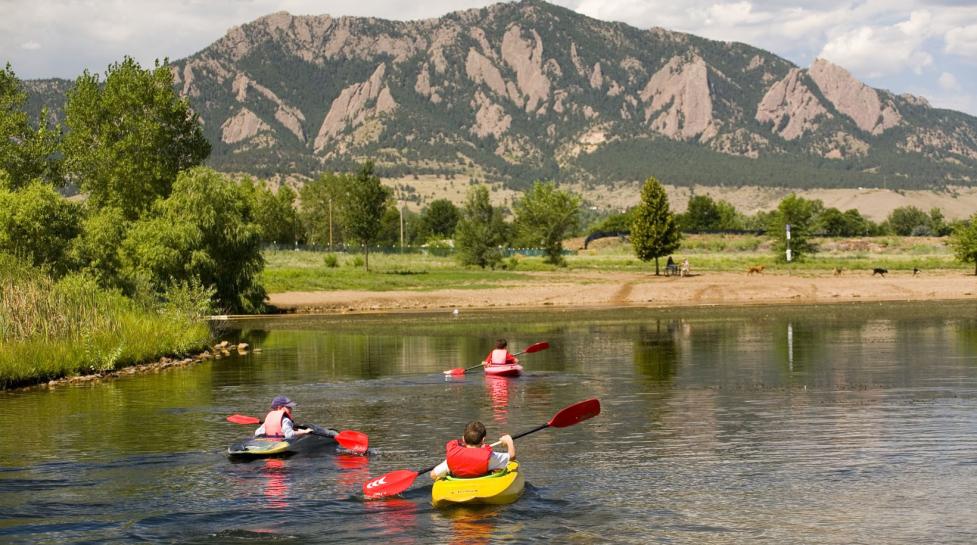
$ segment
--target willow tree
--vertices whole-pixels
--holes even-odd
[[[679,247],[681,236],[674,214],[670,210],[666,193],[660,182],[655,177],[650,177],[645,181],[641,194],[641,201],[635,211],[631,225],[630,238],[637,257],[643,261],[655,260],[656,276],[660,274],[659,258],[671,254]]]
[[[958,260],[965,263],[971,262],[975,263],[975,275],[977,275],[977,213],[966,221],[959,224],[950,237],[949,244]]]

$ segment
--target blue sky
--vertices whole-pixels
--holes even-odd
[[[820,56],[842,66],[871,86],[924,96],[934,105],[977,114],[977,2],[953,0],[780,1],[554,0],[558,4],[595,18],[624,22],[640,28],[657,26],[719,40],[741,41],[770,51],[804,67]],[[308,14],[371,16],[396,19],[430,18],[459,9],[484,6],[494,2],[477,0],[434,0],[408,4],[400,0],[147,0],[0,0],[0,62],[9,62],[21,78],[61,77],[74,78],[85,68],[102,73],[107,65],[129,53],[146,66],[159,57],[180,58],[203,48],[223,35],[229,28],[275,11]]]

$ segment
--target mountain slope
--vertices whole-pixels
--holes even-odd
[[[931,108],[924,99],[873,89],[859,82],[841,68],[820,59],[804,70],[773,54],[744,44],[719,42],[661,29],[641,30],[623,24],[600,21],[536,0],[452,13],[436,19],[402,22],[365,18],[273,14],[235,28],[204,50],[173,64],[175,84],[199,112],[214,150],[210,163],[220,169],[261,175],[314,174],[324,169],[344,169],[365,158],[374,158],[386,175],[439,174],[503,181],[518,188],[539,177],[596,184],[654,176],[673,184],[809,186],[879,186],[915,188],[971,183],[977,160],[977,119],[961,113]]]

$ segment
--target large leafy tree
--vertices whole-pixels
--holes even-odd
[[[504,244],[506,236],[506,227],[501,211],[491,205],[487,186],[481,185],[469,190],[455,233],[455,243],[458,261],[466,265],[476,265],[482,268],[489,267],[494,268],[502,258],[500,247]]]
[[[91,201],[98,207],[109,205],[119,208],[128,219],[135,219],[148,210],[156,199],[168,196],[179,172],[202,163],[210,153],[210,146],[203,136],[198,118],[186,99],[182,99],[174,92],[170,68],[167,63],[157,63],[153,69],[144,69],[132,58],[126,57],[122,62],[110,65],[102,82],[97,74],[83,72],[69,93],[65,109],[66,123],[69,130],[64,143],[66,170],[71,178],[78,181],[83,189],[89,192]]]
[[[431,202],[424,210],[421,216],[422,228],[422,232],[427,236],[441,239],[453,237],[460,216],[458,208],[450,201],[446,199],[438,199]]]
[[[581,197],[568,191],[559,189],[554,182],[537,182],[515,203],[516,227],[520,237],[531,245],[538,245],[544,249],[547,262],[557,265],[564,264],[562,240],[579,228],[579,211],[581,203]]]
[[[316,178],[304,184],[299,193],[299,216],[305,231],[306,240],[314,244],[327,245],[339,244],[343,242],[340,208],[347,186],[350,182],[352,177],[347,174],[325,173]]]
[[[786,197],[780,202],[776,211],[770,216],[768,226],[768,234],[774,241],[774,248],[779,260],[786,261],[786,251],[788,244],[786,237],[786,225],[790,225],[791,238],[789,244],[793,260],[799,259],[817,252],[817,246],[809,240],[810,235],[818,218],[824,209],[823,204],[820,200],[811,200],[802,198],[792,193]]]
[[[241,188],[253,198],[254,211],[256,220],[262,229],[262,241],[288,245],[296,242],[303,238],[303,232],[298,213],[295,207],[296,193],[291,187],[286,184],[281,185],[276,192],[271,189],[266,182],[255,182],[250,179],[244,179]]]
[[[35,180],[16,192],[0,188],[0,251],[26,257],[32,264],[47,266],[58,275],[68,271],[68,250],[70,241],[78,234],[80,213],[77,206],[63,198],[57,191],[48,184]]]
[[[379,178],[374,172],[374,164],[368,161],[359,170],[353,178],[345,187],[345,193],[341,208],[345,234],[348,239],[361,245],[364,252],[366,270],[369,270],[369,252],[370,246],[376,243],[381,233],[382,221],[391,197],[391,190],[382,185]]]
[[[241,186],[209,168],[198,167],[179,174],[169,197],[157,201],[150,212],[133,224],[122,246],[120,259],[125,276],[132,282],[146,277],[157,289],[162,290],[174,282],[200,285],[214,289],[217,306],[233,312],[256,312],[262,309],[265,292],[258,280],[265,263],[260,253],[261,229],[254,215],[253,202]]]
[[[59,126],[50,124],[50,117],[46,109],[42,110],[36,126],[32,126],[25,110],[27,96],[9,64],[0,73],[0,170],[7,172],[0,184],[4,187],[15,189],[26,186],[31,180],[39,179],[54,185],[61,185],[63,181],[60,155],[61,131]]]
[[[641,201],[634,213],[630,231],[630,238],[637,257],[643,261],[655,260],[656,275],[660,274],[659,258],[671,254],[679,247],[681,236],[674,214],[670,210],[666,193],[660,182],[655,177],[650,177],[644,183],[641,194]]]
[[[969,218],[966,222],[959,224],[950,237],[949,244],[953,250],[957,259],[964,263],[972,262],[975,263],[975,275],[977,275],[977,213]]]
[[[923,235],[931,234],[931,216],[922,210],[914,206],[905,206],[896,208],[891,212],[886,221],[892,233],[900,236]]]

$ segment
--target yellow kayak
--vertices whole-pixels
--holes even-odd
[[[449,506],[455,504],[494,504],[498,505],[513,503],[521,496],[525,485],[524,477],[520,471],[518,462],[511,461],[504,470],[483,477],[473,478],[460,478],[448,477],[435,481],[432,490],[432,504],[437,508]]]

